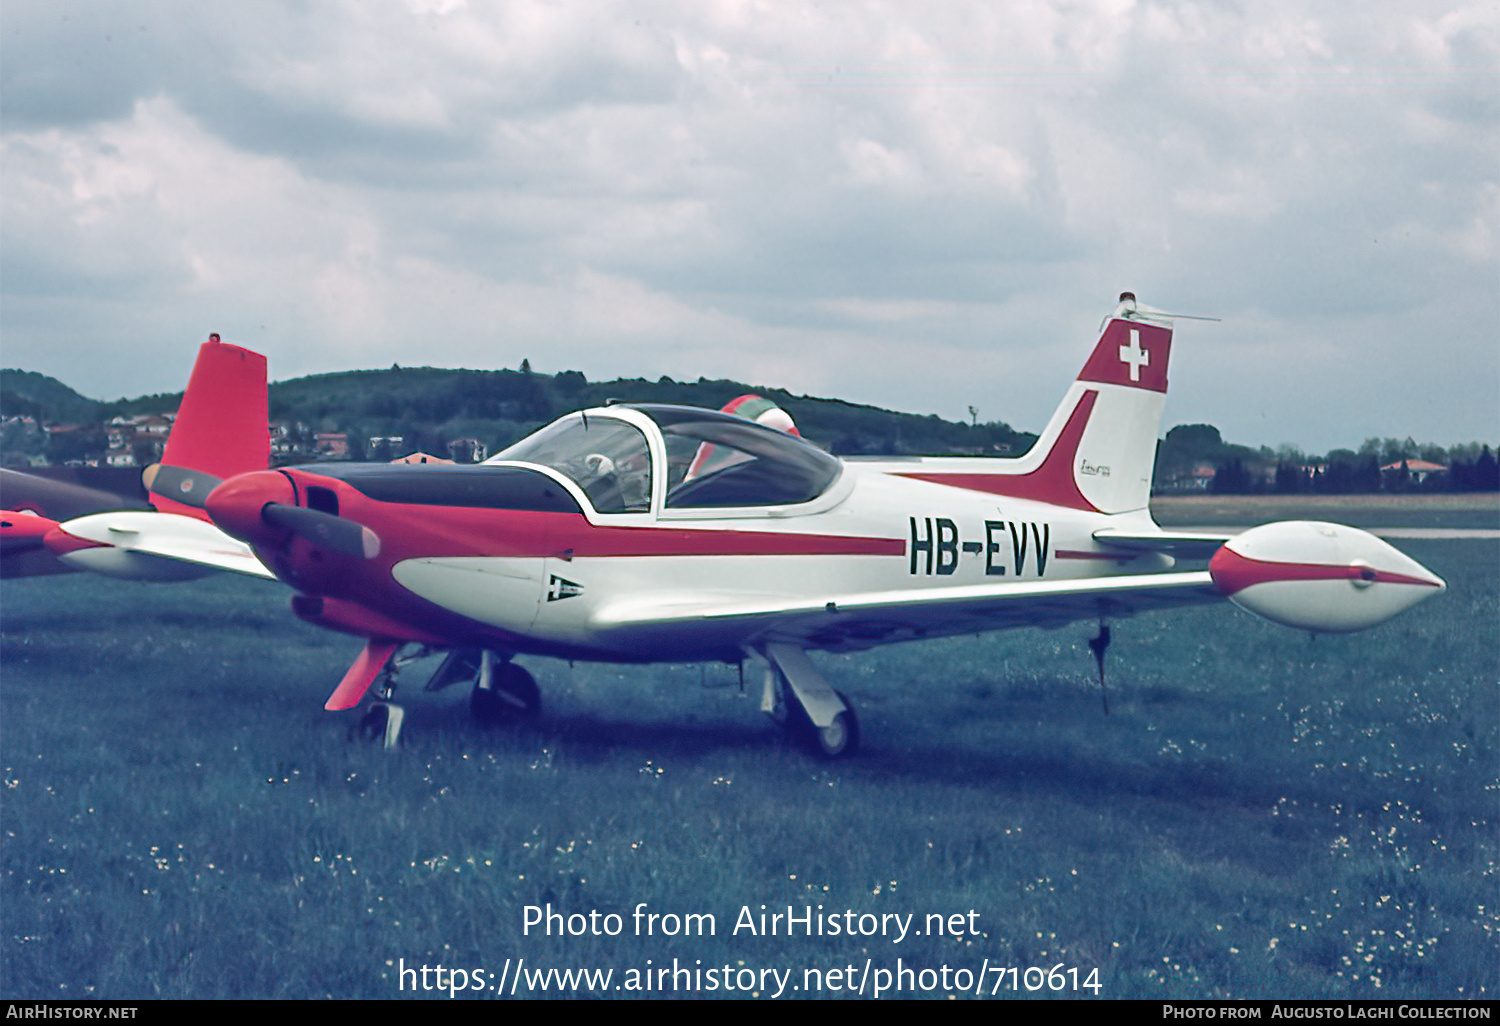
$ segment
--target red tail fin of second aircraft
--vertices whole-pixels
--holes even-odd
[[[201,347],[162,458],[162,465],[200,472],[222,480],[250,470],[264,470],[269,464],[270,447],[268,424],[267,365],[264,355],[221,341],[215,334]],[[204,511],[153,492],[150,498],[159,510],[208,519]]]

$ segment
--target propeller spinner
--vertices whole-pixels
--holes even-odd
[[[381,545],[379,537],[368,527],[335,514],[298,505],[295,490],[290,480],[281,472],[266,470],[238,475],[213,489],[204,505],[213,521],[226,532],[255,546],[274,548],[283,545],[289,535],[296,535],[323,549],[359,558],[372,559],[379,555]]]

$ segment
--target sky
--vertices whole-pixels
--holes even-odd
[[[1044,426],[1122,290],[1159,309],[1222,319],[1177,322],[1164,425],[1211,422],[1231,441],[1320,452],[1380,435],[1450,444],[1500,439],[1500,14],[1494,0],[1331,2],[877,2],[332,0],[219,4],[7,0],[0,10],[0,364],[48,373],[95,399],[181,390],[196,347],[211,331],[268,355],[273,381],[334,370],[421,365],[583,371],[590,379],[722,377],[952,419],[1000,420],[1033,432]]]

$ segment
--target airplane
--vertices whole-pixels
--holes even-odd
[[[229,537],[210,521],[200,502],[185,502],[195,489],[204,496],[225,478],[269,466],[266,357],[222,341],[216,332],[201,346],[159,464],[146,468],[143,477],[149,502],[7,469],[0,478],[0,577],[9,578],[81,570],[129,580],[170,581],[194,579],[221,569],[270,579],[272,575],[244,543]]]
[[[617,663],[755,661],[764,666],[761,706],[827,759],[848,756],[860,745],[856,710],[818,672],[808,652],[849,652],[885,644],[1012,627],[1098,622],[1093,648],[1102,684],[1111,623],[1141,610],[1224,601],[1283,625],[1313,632],[1346,632],[1372,627],[1446,588],[1442,579],[1374,535],[1343,525],[1303,521],[1269,523],[1232,536],[1163,531],[1148,511],[1157,430],[1165,397],[1174,317],[1144,306],[1127,292],[1107,319],[1082,370],[1036,444],[1024,456],[841,460],[784,429],[718,410],[623,402],[569,414],[477,465],[337,464],[248,471],[196,495],[215,525],[247,543],[267,568],[296,591],[292,610],[308,622],[364,638],[365,646],[324,705],[347,710],[376,693],[360,727],[392,748],[398,742],[403,712],[393,699],[397,669],[428,652],[448,653],[426,688],[472,681],[471,708],[482,719],[536,713],[540,700],[535,679],[513,659],[525,655]],[[1176,568],[1183,557],[1207,567]]]
[[[147,502],[135,497],[6,468],[0,468],[0,506],[11,507],[0,510],[0,580],[71,572],[77,569],[61,561],[45,548],[44,536],[62,520],[105,510],[120,509],[149,510]]]

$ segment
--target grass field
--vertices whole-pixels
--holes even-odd
[[[1364,495],[1155,495],[1150,502],[1153,516],[1162,526],[1208,525],[1223,526],[1246,526],[1282,519],[1332,520],[1360,527],[1500,528],[1500,493],[1380,494]]]
[[[7,998],[396,997],[400,965],[500,969],[509,957],[536,967],[642,969],[672,963],[802,971],[865,964],[978,971],[984,966],[1096,969],[1100,997],[1494,997],[1500,982],[1497,822],[1500,818],[1500,542],[1468,540],[1400,543],[1449,582],[1450,591],[1373,632],[1313,640],[1222,605],[1118,623],[1110,656],[1110,715],[1103,714],[1083,625],[1055,632],[1017,631],[818,660],[860,709],[866,750],[849,763],[819,764],[782,738],[729,668],[623,668],[531,661],[548,704],[537,723],[485,732],[468,720],[460,689],[408,698],[407,745],[393,756],[345,739],[349,720],[319,708],[359,644],[295,622],[278,585],[227,578],[170,586],[129,585],[79,575],[4,583],[0,598],[0,854],[0,994]],[[975,913],[979,936],[765,937],[731,932],[741,906],[867,913]],[[522,935],[524,906],[549,904],[563,912],[622,914],[619,937]],[[713,937],[636,937],[629,913],[642,901],[658,913],[714,913]]]

